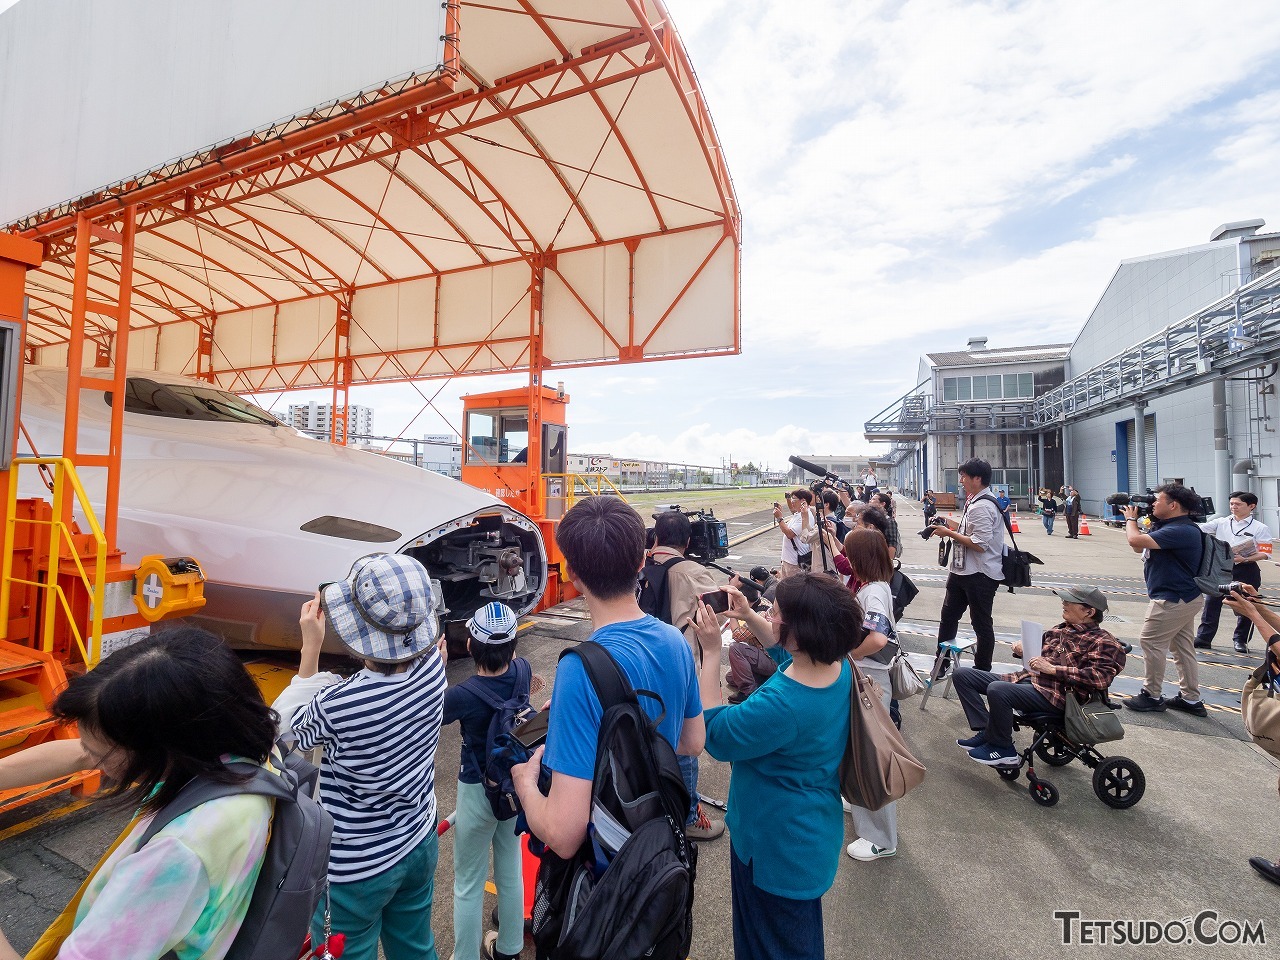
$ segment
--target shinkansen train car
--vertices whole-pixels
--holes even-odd
[[[321,583],[344,578],[354,560],[372,552],[401,552],[419,559],[441,587],[447,621],[463,620],[489,600],[501,600],[520,614],[534,609],[547,583],[545,546],[535,524],[494,496],[448,478],[386,457],[306,437],[240,397],[196,380],[151,371],[129,375],[125,404],[118,544],[131,563],[148,554],[196,557],[204,569],[206,605],[194,620],[223,635],[236,647],[295,647],[300,639],[297,622],[300,606]],[[64,368],[29,366],[24,372],[21,420],[35,453],[55,456],[61,449],[67,376]],[[87,390],[81,396],[79,448],[86,452],[106,451],[112,395]],[[105,471],[90,468],[80,476],[93,504],[105,501]],[[19,495],[48,497],[32,471]]]

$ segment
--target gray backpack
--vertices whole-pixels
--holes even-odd
[[[252,763],[229,763],[230,768],[253,774],[245,783],[219,783],[197,777],[187,784],[169,804],[157,814],[141,838],[139,848],[178,817],[211,800],[246,794],[265,796],[274,800],[269,842],[247,913],[226,956],[227,960],[294,960],[302,951],[316,906],[327,889],[327,872],[333,820],[313,797],[317,769],[282,742],[284,768],[278,775]]]

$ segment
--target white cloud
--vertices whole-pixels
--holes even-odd
[[[733,173],[743,214],[743,355],[737,358],[556,372],[570,394],[571,448],[719,464],[721,457],[779,463],[791,454],[867,451],[861,424],[915,384],[917,358],[928,349],[958,349],[972,333],[986,335],[993,346],[1072,340],[1121,259],[1204,242],[1217,223],[1270,214],[1280,228],[1280,92],[1267,82],[1280,58],[1280,20],[1264,0],[1238,1],[1229,14],[1199,0],[1144,4],[1087,0],[850,2],[846,0],[666,0],[698,75]],[[377,397],[379,431],[413,415],[423,401],[407,386],[356,390],[352,397]],[[462,380],[443,390],[438,405],[455,430],[460,424],[460,395],[521,381]],[[414,423],[415,435],[444,429],[433,411]]]

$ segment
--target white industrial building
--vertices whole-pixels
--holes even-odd
[[[1219,512],[1226,512],[1226,496],[1232,489],[1250,489],[1259,496],[1263,521],[1276,525],[1280,468],[1272,418],[1276,408],[1275,360],[1238,371],[1232,358],[1259,347],[1242,327],[1237,337],[1227,331],[1224,356],[1214,356],[1209,342],[1199,358],[1196,382],[1174,392],[1130,390],[1133,402],[1102,415],[1077,419],[1066,427],[1069,476],[1093,512],[1099,512],[1106,494],[1117,491],[1137,492],[1176,479],[1215,499]],[[1221,225],[1206,244],[1122,261],[1070,350],[1069,375],[1073,377],[1127,355],[1136,344],[1155,336],[1146,365],[1167,353],[1159,335],[1167,328],[1186,321],[1225,299],[1228,314],[1235,315],[1234,296],[1241,287],[1257,280],[1280,263],[1280,233],[1259,233],[1263,219]],[[1222,433],[1215,447],[1215,415]],[[1193,329],[1185,332],[1202,341],[1207,338]],[[1257,296],[1270,296],[1266,287]]]
[[[1064,383],[1036,385],[1031,399],[1020,397],[998,409],[975,397],[971,383],[968,400],[938,384],[938,364],[920,368],[922,383],[866,424],[867,439],[893,442],[894,481],[903,487],[922,473],[943,482],[924,484],[944,488],[948,478],[940,457],[957,438],[939,412],[960,410],[969,420],[968,437],[999,424],[1022,425],[1039,446],[1032,462],[1044,484],[1055,487],[1054,450],[1060,451],[1063,479],[1080,490],[1088,514],[1103,514],[1105,497],[1117,491],[1139,492],[1169,481],[1181,481],[1212,499],[1220,514],[1232,489],[1251,489],[1260,499],[1259,517],[1274,527],[1280,520],[1280,445],[1274,424],[1280,343],[1280,250],[1280,233],[1262,233],[1263,219],[1223,224],[1211,232],[1208,243],[1125,260],[1119,265],[1061,363]],[[976,376],[971,368],[959,363],[942,376]]]

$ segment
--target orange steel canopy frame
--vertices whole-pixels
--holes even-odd
[[[688,59],[663,4],[654,0],[494,0],[448,4],[444,65],[305,112],[7,225],[4,229],[44,244],[45,264],[28,275],[27,361],[153,369],[194,375],[241,394],[331,385],[340,408],[350,385],[527,370],[535,381],[545,369],[686,356],[739,352],[739,215],[727,167]]]

